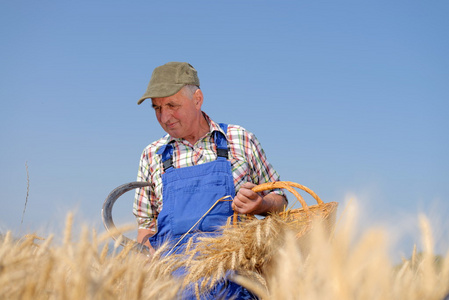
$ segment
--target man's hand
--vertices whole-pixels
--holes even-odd
[[[249,182],[245,182],[239,190],[232,203],[232,208],[236,211],[241,214],[255,214],[254,211],[258,210],[258,208],[262,206],[263,198],[258,194],[250,189],[257,185]]]
[[[234,199],[232,204],[232,208],[238,213],[243,214],[251,214],[264,215],[268,212],[274,212],[281,211],[287,204],[285,197],[278,194],[271,193],[263,197],[251,189],[256,186],[255,184],[248,182],[242,185]]]
[[[155,234],[155,232],[149,229],[138,229],[137,242],[138,242],[148,247],[150,252],[150,255],[152,255],[155,253],[155,249],[150,244],[148,239]]]

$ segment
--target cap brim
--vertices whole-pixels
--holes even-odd
[[[145,99],[152,98],[162,98],[171,96],[179,92],[186,84],[160,84],[158,85],[153,87],[149,87],[144,95],[138,100],[137,104],[140,105]]]
[[[139,106],[145,99],[149,99],[147,97],[143,97],[139,99],[137,103]]]

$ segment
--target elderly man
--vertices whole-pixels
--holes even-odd
[[[279,176],[267,160],[261,145],[252,133],[237,125],[218,124],[202,111],[203,94],[199,87],[200,83],[195,69],[188,63],[170,62],[154,70],[145,94],[138,100],[138,104],[149,98],[159,123],[167,134],[145,148],[142,154],[138,174],[138,181],[149,181],[151,185],[136,191],[133,211],[138,221],[138,241],[153,249],[166,242],[178,242],[180,238],[187,237],[181,243],[186,241],[191,235],[185,235],[197,221],[201,220],[190,234],[201,232],[205,234],[212,233],[225,224],[227,219],[235,211],[242,214],[256,214],[261,215],[282,210],[288,202],[280,189],[257,194],[250,189],[261,183],[279,180]],[[219,199],[228,195],[234,200],[219,202],[203,219],[202,217]]]
[[[217,231],[235,211],[241,214],[254,214],[263,215],[269,212],[281,211],[287,203],[286,199],[281,190],[268,191],[258,194],[251,190],[254,186],[265,182],[278,181],[280,177],[267,160],[264,152],[255,136],[240,126],[215,122],[200,109],[204,100],[196,70],[188,63],[170,62],[154,69],[146,93],[138,100],[138,104],[149,98],[159,123],[167,134],[145,148],[142,154],[138,174],[138,181],[149,181],[151,185],[136,191],[133,211],[138,221],[138,241],[148,246],[151,252],[164,243],[171,243],[177,251],[191,236],[217,234]],[[251,296],[246,290],[228,281],[217,288],[206,298],[217,297],[246,299]],[[232,201],[216,202],[227,195]],[[188,294],[183,294],[182,298],[189,298]]]

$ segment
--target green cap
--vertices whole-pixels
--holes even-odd
[[[137,104],[141,104],[145,99],[152,98],[159,98],[172,96],[179,91],[186,85],[194,85],[198,86],[200,85],[196,70],[189,64],[185,62],[170,62],[154,69],[145,94],[138,100]]]

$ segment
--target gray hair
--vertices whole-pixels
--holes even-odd
[[[199,88],[198,86],[194,85],[185,85],[182,89],[184,95],[190,99],[192,99],[194,94]]]

